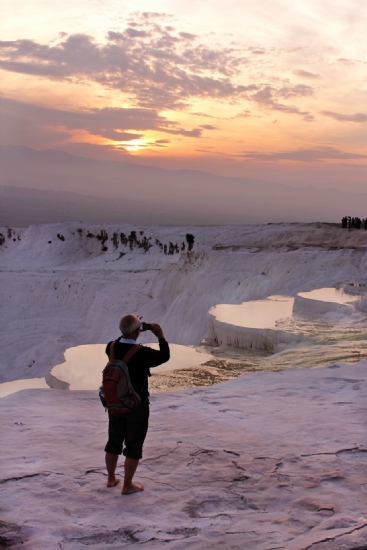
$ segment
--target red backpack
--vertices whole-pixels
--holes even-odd
[[[135,391],[131,383],[127,363],[140,347],[139,344],[133,345],[122,360],[114,359],[114,351],[115,341],[110,344],[109,356],[109,360],[102,374],[102,386],[99,394],[102,402],[106,409],[116,415],[128,413],[136,409],[141,402],[141,398]]]

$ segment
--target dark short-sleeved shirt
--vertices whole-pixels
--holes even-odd
[[[168,361],[170,357],[170,352],[168,342],[163,337],[159,341],[159,351],[146,346],[141,346],[131,358],[128,363],[129,374],[132,385],[134,389],[140,396],[143,402],[149,402],[148,378],[150,375],[150,369],[158,366]],[[129,344],[120,342],[116,342],[114,347],[115,355],[114,359],[123,359],[133,344]],[[109,356],[110,347],[112,342],[109,342],[106,347],[106,354]]]

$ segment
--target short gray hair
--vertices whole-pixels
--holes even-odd
[[[119,326],[121,333],[125,336],[129,336],[135,332],[139,327],[140,329],[141,322],[139,318],[135,315],[133,314],[128,314],[123,316],[120,320]]]

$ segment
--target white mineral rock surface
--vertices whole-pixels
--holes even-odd
[[[207,315],[208,332],[209,338],[221,345],[252,349],[273,349],[280,344],[293,342],[301,339],[298,335],[282,330],[276,330],[276,323],[279,319],[291,317],[294,302],[293,298],[278,296],[272,296],[264,300],[257,300],[244,303],[240,305],[220,304],[210,309]]]
[[[2,458],[1,463],[2,495],[2,521],[7,524],[6,535],[17,549],[108,550],[133,547],[178,549],[229,548],[264,550],[285,548],[295,550],[341,550],[363,547],[367,539],[366,429],[367,365],[365,361],[353,366],[346,365],[244,376],[212,387],[157,395],[152,398],[150,426],[142,460],[135,478],[145,485],[145,492],[126,497],[121,495],[119,486],[107,490],[103,451],[107,426],[106,416],[94,392],[68,392],[60,390],[27,390],[2,399]],[[123,475],[122,460],[117,473]]]
[[[343,288],[323,288],[307,292],[300,292],[293,298],[282,296],[270,296],[265,300],[253,300],[240,305],[220,304],[210,309],[207,315],[207,321],[209,338],[222,346],[233,346],[241,348],[274,350],[281,344],[288,344],[302,340],[303,335],[277,328],[282,318],[290,318],[293,314],[310,315],[320,315],[330,312],[335,311],[349,315],[353,314],[353,302],[361,301],[363,295],[354,295],[346,293]]]
[[[107,419],[95,391],[29,389],[1,398],[1,459],[0,463],[1,503],[0,542],[5,548],[33,550],[114,550],[131,547],[181,549],[236,548],[250,550],[348,550],[364,548],[367,540],[366,423],[367,365],[366,297],[344,312],[332,311],[319,318],[284,321],[280,329],[307,335],[306,339],[264,359],[264,370],[287,369],[246,375],[218,385],[152,396],[150,428],[136,479],[144,483],[146,491],[123,498],[119,486],[107,490],[103,450],[107,435]],[[202,338],[207,338],[206,313],[217,304],[239,304],[280,294],[295,297],[297,293],[352,282],[367,282],[367,233],[324,224],[285,224],[257,226],[199,227],[157,227],[109,226],[69,223],[0,231],[6,237],[1,247],[1,345],[0,382],[44,378],[53,366],[62,363],[66,348],[87,344],[104,344],[117,336],[120,314],[132,311],[162,325],[169,343],[197,346]],[[153,246],[148,249],[125,245],[113,236],[133,232],[142,240],[141,231]],[[187,232],[196,235],[193,252],[180,251]],[[165,256],[162,248],[171,244],[181,252]],[[120,460],[119,475],[124,471]]]
[[[299,292],[295,298],[293,310],[295,313],[318,314],[323,314],[332,311],[338,311],[347,313],[352,311],[353,302],[359,301],[361,296],[345,293],[343,288],[326,288],[322,289],[316,289],[310,292]]]

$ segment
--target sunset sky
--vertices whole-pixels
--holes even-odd
[[[255,178],[295,185],[312,185],[367,192],[367,3],[363,0],[263,0],[256,2],[246,0],[168,1],[63,0],[59,5],[48,0],[1,0],[0,75],[1,144],[25,145],[38,149],[58,149],[80,156],[102,159],[127,160],[171,169],[192,168],[219,174]]]

